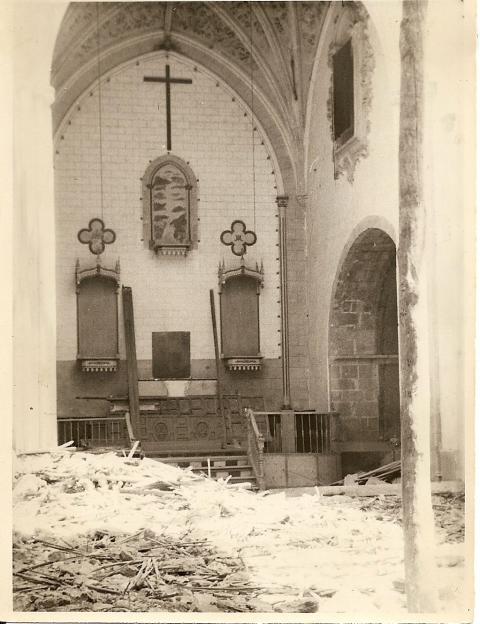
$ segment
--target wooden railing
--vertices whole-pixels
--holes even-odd
[[[63,444],[73,439],[75,446],[82,447],[102,447],[129,446],[129,440],[125,418],[121,417],[98,417],[96,418],[59,418],[57,422],[58,434],[58,443]]]
[[[282,442],[282,417],[281,412],[261,411],[254,411],[256,425],[260,433],[264,440],[264,453],[280,453],[283,451]]]
[[[251,409],[246,409],[247,431],[247,451],[258,486],[260,490],[265,490],[264,459],[263,457],[265,440],[263,436],[260,432],[257,425],[254,413]]]
[[[335,439],[337,414],[332,412],[328,413],[322,413],[313,411],[253,412],[257,427],[264,439],[264,453],[299,453],[330,454],[332,450],[332,443]]]
[[[331,446],[332,430],[331,421],[332,413],[303,412],[295,412],[295,448],[297,453],[308,453],[327,454],[331,452]]]

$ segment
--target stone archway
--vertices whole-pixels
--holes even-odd
[[[370,228],[360,234],[352,244],[340,268],[334,288],[330,316],[329,344],[330,400],[332,409],[339,413],[339,450],[342,454],[343,474],[369,469],[396,458],[400,436],[397,299],[396,272],[396,247],[392,239],[382,229]]]

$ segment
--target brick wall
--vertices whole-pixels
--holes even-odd
[[[337,281],[332,303],[329,332],[330,380],[330,400],[332,409],[340,414],[343,440],[378,440],[384,433],[382,406],[383,378],[380,370],[385,361],[384,356],[392,356],[398,353],[395,265],[395,244],[381,230],[372,228],[360,235],[353,244],[344,260]]]
[[[83,265],[96,261],[86,245],[78,243],[77,232],[94,217],[99,217],[116,232],[116,243],[107,246],[101,261],[111,267],[120,258],[122,284],[132,286],[136,329],[137,356],[140,360],[151,361],[151,332],[156,331],[191,331],[191,360],[212,360],[214,354],[208,292],[211,287],[217,292],[218,263],[224,259],[228,268],[239,261],[219,240],[220,233],[238,218],[257,233],[257,245],[248,248],[246,264],[264,263],[265,285],[260,294],[260,330],[262,355],[272,362],[275,378],[279,377],[280,327],[277,197],[275,158],[260,126],[253,133],[250,113],[246,105],[218,79],[184,58],[170,54],[168,59],[172,76],[192,79],[192,85],[172,85],[172,153],[189,163],[198,180],[198,247],[185,257],[155,256],[143,239],[141,188],[141,178],[150,162],[166,152],[165,86],[143,82],[143,77],[165,75],[165,53],[158,52],[123,65],[101,79],[101,115],[99,115],[99,89],[95,85],[78,100],[62,122],[55,138],[55,172],[57,259],[57,311],[58,315],[57,358],[63,363],[74,362],[77,353],[76,302],[74,273],[77,257]],[[120,312],[120,354],[124,359],[123,320]],[[72,386],[71,375],[64,372],[58,378]],[[102,131],[100,138],[99,125],[100,116]]]

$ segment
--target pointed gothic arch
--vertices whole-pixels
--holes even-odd
[[[360,233],[354,240],[342,261],[333,290],[329,329],[329,345],[330,401],[332,409],[340,414],[342,449],[346,455],[344,471],[349,472],[369,468],[370,462],[376,465],[399,445],[400,433],[396,259],[395,243],[385,231],[373,226]]]

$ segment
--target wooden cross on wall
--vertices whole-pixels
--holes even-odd
[[[171,126],[171,93],[170,88],[171,84],[192,84],[192,79],[174,78],[170,76],[170,67],[167,63],[166,68],[165,77],[144,76],[144,82],[152,82],[165,83],[166,87],[166,112],[167,134],[167,151],[171,151],[172,147]]]

